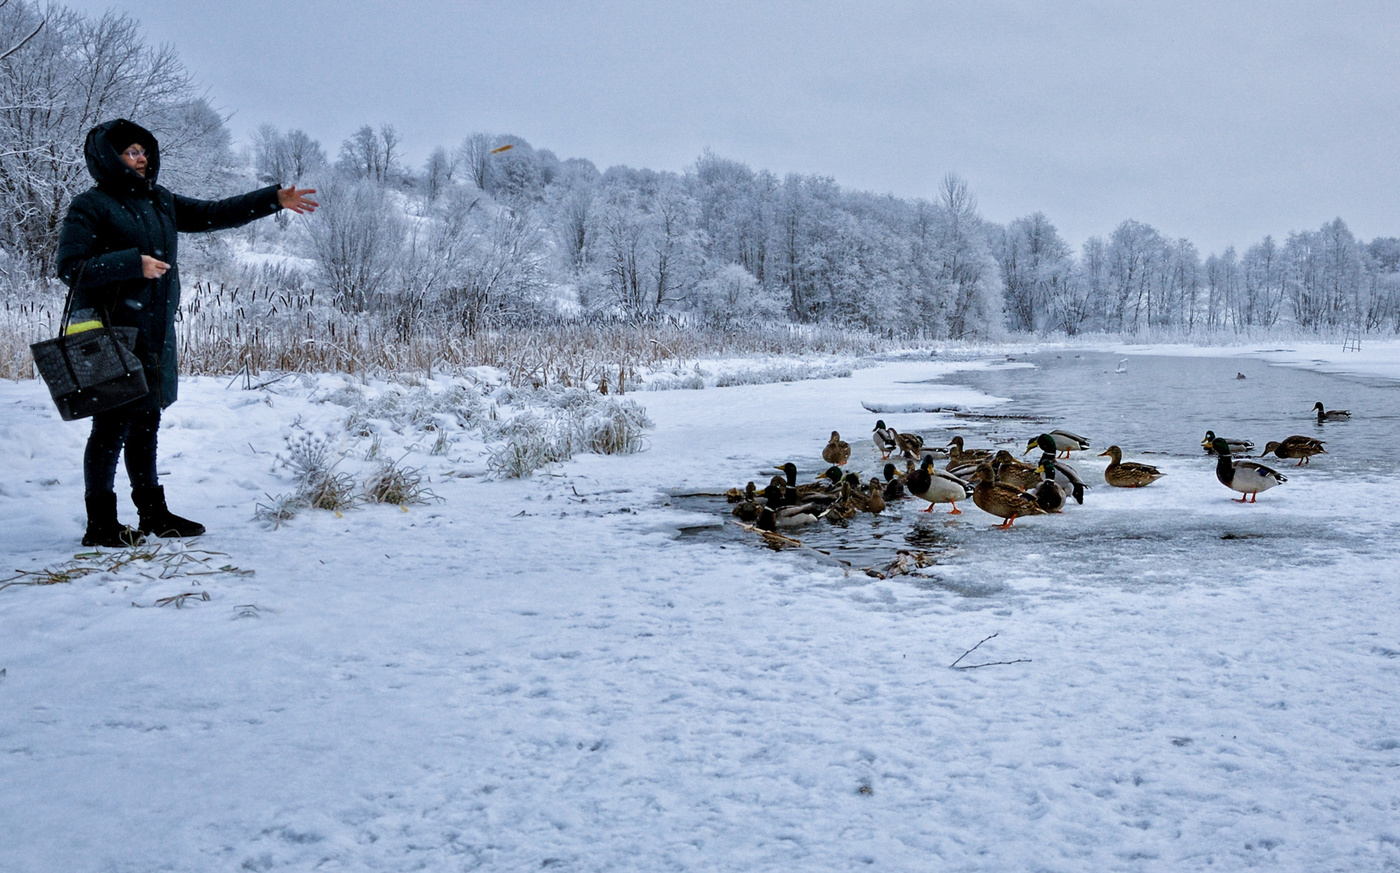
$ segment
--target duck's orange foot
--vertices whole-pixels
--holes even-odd
[[[948,514],[962,514],[962,510],[958,509],[954,503],[953,507]]]

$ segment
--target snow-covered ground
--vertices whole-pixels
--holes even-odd
[[[304,512],[275,530],[253,520],[255,507],[292,486],[275,457],[292,433],[338,434],[346,473],[361,474],[369,442],[345,433],[346,407],[322,401],[346,379],[288,379],[257,391],[216,379],[187,379],[162,431],[162,471],[173,509],[207,523],[209,535],[146,560],[54,585],[0,589],[0,871],[413,870],[1237,870],[1400,870],[1400,597],[1394,475],[1338,476],[1323,456],[1251,507],[1239,507],[1199,459],[1181,460],[1147,492],[1095,488],[1084,506],[998,532],[982,512],[915,519],[908,509],[881,524],[925,527],[955,546],[928,574],[878,580],[796,551],[768,552],[743,537],[683,537],[678,530],[728,520],[666,506],[670,493],[724,489],[790,458],[812,470],[832,428],[848,436],[870,466],[868,409],[995,408],[997,399],[928,379],[995,363],[902,357],[836,379],[634,394],[657,425],[643,454],[577,457],[524,481],[489,479],[479,439],[461,434],[445,455],[430,455],[433,435],[383,427],[381,452],[431,475],[432,505]],[[79,461],[87,425],[59,422],[40,383],[0,383],[0,579],[72,561],[83,525]],[[1400,380],[1400,345],[1369,346],[1357,355],[1332,348],[1206,350]],[[886,413],[903,430],[966,426],[946,413]],[[1330,547],[1286,552],[1288,530],[1336,531]],[[1156,513],[1168,535],[1149,538],[1121,520],[1139,511]],[[993,633],[963,664],[1015,661],[966,671],[949,665]]]

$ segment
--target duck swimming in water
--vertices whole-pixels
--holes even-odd
[[[893,463],[887,463],[882,470],[885,481],[883,488],[883,496],[886,502],[904,499],[907,495],[904,484],[904,479],[900,476]]]
[[[1317,420],[1319,424],[1329,421],[1337,421],[1349,419],[1351,415],[1349,411],[1341,410],[1325,410],[1323,405],[1320,401],[1315,404],[1314,409],[1317,414]]]
[[[776,510],[767,506],[760,508],[755,526],[761,530],[773,532],[782,529],[790,529],[804,526],[816,522],[820,516],[811,504],[782,507]]]

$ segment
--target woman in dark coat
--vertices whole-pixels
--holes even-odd
[[[96,185],[73,198],[60,230],[57,260],[59,277],[74,290],[74,310],[91,309],[105,313],[109,324],[137,327],[135,353],[141,361],[150,391],[146,398],[94,417],[84,457],[85,497],[88,521],[83,545],[121,546],[138,544],[145,536],[195,536],[204,533],[204,526],[169,512],[156,472],[157,436],[161,411],[176,400],[178,367],[175,321],[180,299],[177,259],[177,233],[210,231],[235,227],[286,208],[299,213],[313,211],[318,204],[306,197],[315,190],[273,186],[223,200],[207,201],[177,195],[156,183],[160,167],[159,144],[150,132],[129,120],[117,119],[92,128],[85,142],[85,159]],[[114,489],[116,464],[123,451],[140,525],[134,530],[118,522]]]

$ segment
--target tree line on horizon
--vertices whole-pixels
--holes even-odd
[[[781,176],[705,151],[682,173],[616,166],[601,170],[585,158],[562,159],[515,136],[472,133],[453,148],[437,147],[420,169],[407,166],[394,127],[363,125],[342,143],[333,159],[306,132],[262,126],[242,154],[235,154],[227,127],[170,47],[149,47],[132,18],[113,12],[93,19],[56,6],[17,0],[0,7],[0,49],[43,27],[0,65],[0,282],[12,298],[51,276],[57,228],[69,199],[89,185],[81,151],[85,130],[108,117],[127,116],[151,128],[163,144],[162,182],[187,193],[214,196],[257,181],[310,184],[321,190],[322,208],[305,220],[249,232],[247,239],[285,257],[278,268],[249,268],[227,244],[198,249],[203,274],[320,289],[340,310],[391,318],[403,334],[454,326],[469,332],[544,319],[679,320],[718,326],[781,323],[831,325],[897,337],[977,339],[1009,333],[1070,336],[1097,332],[1182,337],[1282,330],[1400,332],[1400,238],[1356,239],[1342,220],[1203,257],[1194,244],[1132,219],[1073,250],[1040,211],[1001,225],[984,219],[968,183],[949,173],[933,200],[842,189],[831,177],[795,173]]]

